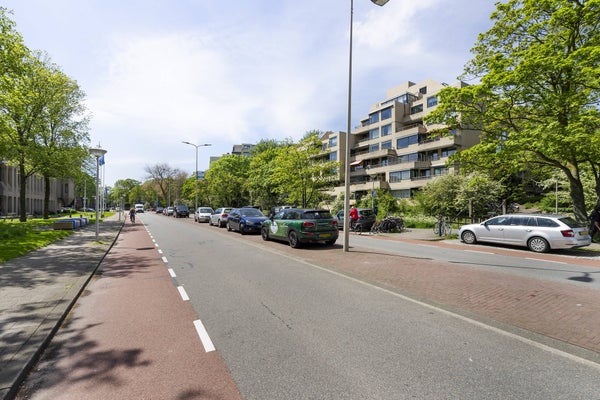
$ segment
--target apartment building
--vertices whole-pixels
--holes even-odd
[[[453,131],[451,136],[431,136],[431,130],[439,127],[427,126],[423,119],[437,107],[439,91],[449,85],[431,80],[426,80],[420,83],[406,82],[387,91],[385,99],[371,106],[368,115],[360,120],[360,125],[353,130],[350,135],[350,190],[352,197],[356,199],[368,194],[374,189],[386,189],[396,198],[410,198],[423,186],[437,177],[455,172],[456,166],[447,165],[448,157],[454,153],[470,147],[479,141],[479,132],[471,130]],[[344,164],[346,153],[344,132],[333,133],[328,131],[322,138],[325,152]],[[336,195],[344,192],[344,170],[340,171],[340,185],[334,189]],[[461,87],[466,83],[458,82],[452,86]]]
[[[20,196],[19,173],[16,167],[0,162],[0,212],[2,216],[17,215],[20,213],[20,207],[19,200]],[[49,210],[53,212],[73,203],[75,197],[74,192],[74,183],[72,179],[66,179],[50,178],[50,189]],[[44,178],[40,175],[36,174],[28,178],[26,192],[26,210],[28,214],[41,215],[43,211],[44,193]]]

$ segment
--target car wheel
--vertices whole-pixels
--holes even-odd
[[[477,240],[475,234],[471,231],[464,231],[461,236],[461,239],[464,243],[469,244],[475,244]]]
[[[549,243],[543,238],[541,237],[533,237],[528,240],[527,245],[530,250],[539,253],[544,253],[549,251],[550,249]]]
[[[231,227],[228,221],[227,226],[227,230],[230,231],[233,229]]]
[[[288,234],[288,239],[289,243],[292,248],[296,248],[300,247],[300,243],[298,237],[298,235],[296,231],[291,230]]]
[[[268,229],[267,227],[263,227],[261,230],[261,234],[262,238],[264,241],[268,241],[269,240],[269,236]]]
[[[221,228],[225,227],[226,223],[222,221],[219,221],[219,227]]]
[[[240,224],[239,226],[239,230],[242,235],[245,235],[246,233],[245,226],[244,224]]]

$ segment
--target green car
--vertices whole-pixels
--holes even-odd
[[[323,242],[328,245],[333,245],[336,241],[339,235],[337,221],[328,210],[316,209],[308,209],[288,208],[280,211],[262,223],[261,234],[264,241],[274,239],[274,240],[287,241],[293,249],[299,247],[304,243],[317,242]]]

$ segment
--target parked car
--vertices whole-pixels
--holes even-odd
[[[280,211],[264,222],[261,230],[262,240],[268,240],[273,239],[283,241],[287,241],[292,248],[300,247],[303,243],[316,242],[323,242],[328,245],[333,245],[336,241],[339,235],[339,231],[337,225],[337,221],[328,210],[316,209],[308,209],[288,208]]]
[[[227,230],[229,231],[236,230],[243,234],[254,232],[256,233],[260,233],[262,224],[267,218],[261,211],[255,208],[245,207],[232,209],[227,218]]]
[[[362,232],[369,231],[373,225],[376,221],[376,216],[372,209],[366,208],[359,208],[358,211],[359,215],[359,219],[354,228],[357,231]],[[338,223],[338,229],[344,229],[345,225],[345,220],[349,220],[349,216],[346,218],[344,218],[344,211],[343,209],[337,212],[335,217]]]
[[[591,239],[587,226],[579,223],[570,217],[558,215],[542,215],[508,214],[495,217],[478,224],[470,224],[461,226],[458,233],[461,240],[469,245],[478,242],[485,242],[528,247],[533,252],[547,252],[553,249],[575,248],[590,245]]]
[[[181,218],[186,217],[184,218],[189,218],[189,208],[185,205],[175,205],[173,208],[173,216],[176,218]]]
[[[227,222],[227,219],[228,215],[232,209],[233,208],[229,208],[225,207],[226,208],[219,208],[214,211],[210,217],[209,221],[209,225],[212,225],[217,226],[221,228],[226,226]]]
[[[142,204],[135,204],[134,209],[135,207],[135,212],[138,213],[144,213],[144,205]]]
[[[212,214],[214,211],[212,208],[208,207],[198,207],[195,212],[194,215],[194,221],[197,222],[210,222],[210,218]]]
[[[172,216],[174,211],[174,207],[166,207],[164,210],[163,214],[167,216]]]
[[[159,213],[163,213],[164,209],[163,207],[159,206],[157,208],[156,206],[155,212],[161,214]]]

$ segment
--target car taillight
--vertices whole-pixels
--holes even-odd
[[[574,237],[575,235],[574,231],[572,230],[562,230],[561,233],[563,237]]]
[[[223,218],[227,218],[228,216],[228,214],[223,214],[222,216]]]
[[[334,220],[332,221],[331,222],[332,226],[337,226],[338,224],[339,223],[335,220]]]
[[[308,221],[304,221],[303,223],[303,227],[306,228],[316,227],[314,226],[317,225],[313,222]]]

